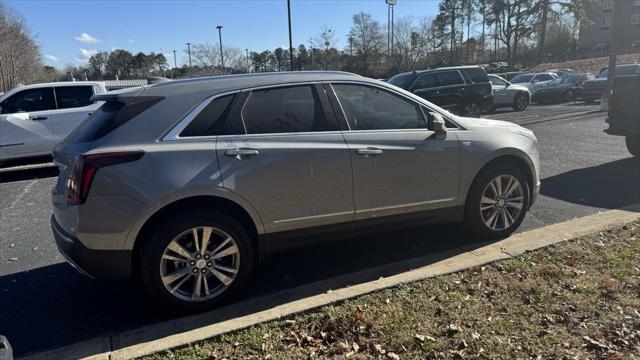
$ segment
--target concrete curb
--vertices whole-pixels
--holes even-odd
[[[431,256],[392,264],[330,279],[231,305],[205,313],[185,317],[143,327],[111,336],[98,338],[70,346],[28,356],[23,359],[129,359],[195,343],[229,332],[238,330],[257,324],[277,319],[401,284],[459,271],[515,256],[540,248],[640,219],[640,203],[623,209],[612,210],[579,218],[514,235],[509,238],[474,249],[456,249]],[[378,274],[384,274],[393,269],[413,269],[387,277],[381,277],[377,280],[358,283],[358,279],[365,279]],[[329,289],[334,289],[318,294],[318,289]]]

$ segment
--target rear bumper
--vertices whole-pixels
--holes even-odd
[[[57,247],[65,259],[76,269],[80,272],[93,278],[130,278],[132,274],[132,250],[93,250],[86,247],[77,239],[65,232],[57,222],[54,216],[51,217],[51,225]]]
[[[484,112],[491,110],[494,106],[494,97],[492,96],[486,96],[488,97],[484,97],[480,105],[481,107],[481,111]]]
[[[580,98],[584,100],[596,100],[601,99],[603,95],[606,91],[606,88],[585,88],[583,87],[580,91]]]

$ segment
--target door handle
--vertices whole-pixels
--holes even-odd
[[[225,155],[229,156],[236,157],[239,159],[244,156],[255,156],[259,154],[259,151],[255,149],[241,148],[237,148],[235,149],[228,149],[225,153]]]
[[[367,156],[374,156],[381,155],[383,154],[383,150],[377,148],[373,148],[369,147],[370,148],[365,148],[359,149],[357,150],[357,154]]]
[[[49,119],[47,118],[49,117],[42,116],[39,116],[31,118],[31,120],[36,121],[41,121]]]

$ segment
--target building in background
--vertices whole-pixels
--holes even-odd
[[[580,31],[579,40],[579,47],[582,52],[588,52],[593,56],[606,56],[610,50],[611,32],[614,21],[620,23],[620,36],[616,38],[619,41],[618,46],[618,53],[623,53],[640,52],[640,0],[600,0],[595,2],[591,8],[587,10],[587,16],[591,20],[592,24]],[[616,19],[613,18],[613,9],[614,1],[618,7],[616,11]]]

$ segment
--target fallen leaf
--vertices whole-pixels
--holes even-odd
[[[607,345],[593,339],[587,336],[583,336],[583,340],[587,343],[587,347],[596,350],[608,350],[609,348]]]
[[[16,257],[13,257],[9,258],[9,261],[16,261],[19,259]]]
[[[396,354],[393,352],[388,352],[387,355],[388,358],[395,360],[400,360],[400,356]]]
[[[354,341],[352,345],[353,351],[357,353],[359,351],[360,347],[355,341]]]
[[[384,355],[386,352],[386,350],[379,344],[375,344],[374,347],[379,354]]]

